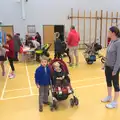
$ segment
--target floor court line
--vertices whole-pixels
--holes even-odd
[[[29,71],[28,70],[27,63],[25,61],[25,66],[28,79],[28,80],[30,91],[31,96],[33,94],[32,89],[31,83],[30,80]]]
[[[9,92],[18,91],[26,90],[31,89],[29,87],[27,88],[15,89],[10,90],[6,90],[5,93]]]
[[[0,99],[1,100],[2,100],[4,95],[7,84],[8,78],[10,71],[10,66],[6,77],[6,78],[4,86],[2,92]]]
[[[6,90],[5,93],[7,92],[20,91],[29,89],[29,87],[27,88],[22,88],[18,89]],[[90,79],[84,79],[82,80],[77,80],[70,82],[73,83],[83,82]],[[97,78],[92,78],[89,80],[95,80],[93,79],[99,80],[104,78],[100,77],[102,78],[99,77],[95,77]],[[36,86],[31,86],[31,88],[36,88]]]
[[[37,96],[39,94],[31,94],[33,95],[29,94],[31,95],[26,95],[14,97],[5,98],[1,99],[2,101],[7,100],[11,100],[20,98],[24,98],[33,96]],[[105,82],[101,82],[103,83],[89,85],[83,86],[79,86],[72,89],[75,89],[86,88],[89,87],[87,88],[91,87],[103,85],[105,84]]]
[[[85,79],[72,81],[71,83],[75,83],[87,81],[93,80],[97,80],[104,79],[104,77],[93,77],[95,78],[90,78],[86,79],[88,78]]]

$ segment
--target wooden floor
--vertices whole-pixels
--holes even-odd
[[[104,72],[105,71],[101,70],[102,65],[99,58],[93,65],[88,65],[86,64],[82,55],[82,52],[80,52],[80,66],[77,68],[69,68],[72,85],[75,91],[75,95],[79,98],[80,103],[79,107],[70,108],[69,99],[60,103],[59,102],[59,107],[57,111],[53,112],[51,112],[48,106],[43,107],[45,108],[43,113],[39,113],[38,108],[38,91],[35,85],[34,80],[34,72],[35,70],[39,64],[35,63],[36,62],[26,63],[17,63],[15,64],[16,70],[16,78],[11,80],[6,77],[2,77],[0,74],[0,120],[63,120],[115,120],[119,120],[120,118],[120,104],[117,109],[109,110],[105,108],[105,104],[101,103],[101,99],[105,97],[107,93],[106,92],[106,86],[105,81]],[[6,70],[7,74],[10,72],[9,65],[8,66],[6,62]],[[67,57],[64,61],[68,61]],[[120,98],[119,100],[119,105],[120,103]]]

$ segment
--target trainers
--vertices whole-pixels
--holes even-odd
[[[114,102],[114,101],[106,105],[106,108],[112,109],[117,107],[117,102]]]
[[[39,111],[39,112],[43,112],[43,106],[40,106]]]
[[[107,96],[107,97],[100,101],[106,103],[107,102],[111,102],[112,98],[111,96]]]
[[[79,67],[79,64],[77,64],[74,66]]]
[[[74,64],[69,64],[69,67],[74,68],[75,67]]]
[[[15,78],[15,74],[10,74],[9,77],[11,79]]]

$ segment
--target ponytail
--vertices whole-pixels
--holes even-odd
[[[118,27],[114,26],[113,26],[110,28],[109,29],[113,34],[114,32],[119,39],[120,37],[120,31]]]
[[[120,37],[120,31],[117,36],[119,39]]]

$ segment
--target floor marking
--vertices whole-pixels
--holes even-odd
[[[101,77],[102,78],[98,77],[94,77],[94,78],[89,79],[91,78],[88,79],[88,78],[80,80],[75,80],[70,83],[74,83],[83,82],[89,80],[94,80],[95,79],[96,80],[105,79]],[[23,88],[17,89],[7,90],[4,92],[9,92],[20,91],[30,89],[29,87],[27,88]],[[36,86],[31,86],[32,89],[36,88]]]
[[[4,92],[9,92],[18,91],[27,90],[31,88],[22,88],[20,89],[7,90]]]
[[[98,86],[104,84],[105,84],[105,82],[101,82],[103,83],[89,85],[84,86],[80,86],[73,88],[76,89],[82,88],[91,87]]]
[[[2,101],[7,100],[11,100],[20,98],[24,98],[34,96],[38,96],[40,94],[29,94],[31,95],[26,95],[22,96],[12,97],[1,99]],[[86,88],[90,87],[99,86],[105,84],[105,82],[97,84],[95,84],[83,86],[79,86],[72,89],[76,90],[74,89]]]
[[[94,80],[94,79],[97,80],[104,79],[104,77],[96,77],[92,78],[88,78],[80,80],[71,81],[71,83],[75,83],[87,81]]]
[[[31,96],[33,94],[31,85],[29,73],[28,68],[26,62],[25,63],[26,71],[28,79],[28,80],[30,91]]]
[[[2,99],[3,101],[6,100],[10,100],[20,98],[24,98],[34,96],[34,94],[29,94],[31,95],[26,95],[14,97],[11,97]]]
[[[3,99],[4,93],[7,85],[8,77],[10,72],[10,68],[9,68],[6,78],[4,86],[2,92],[0,99],[1,101]]]

